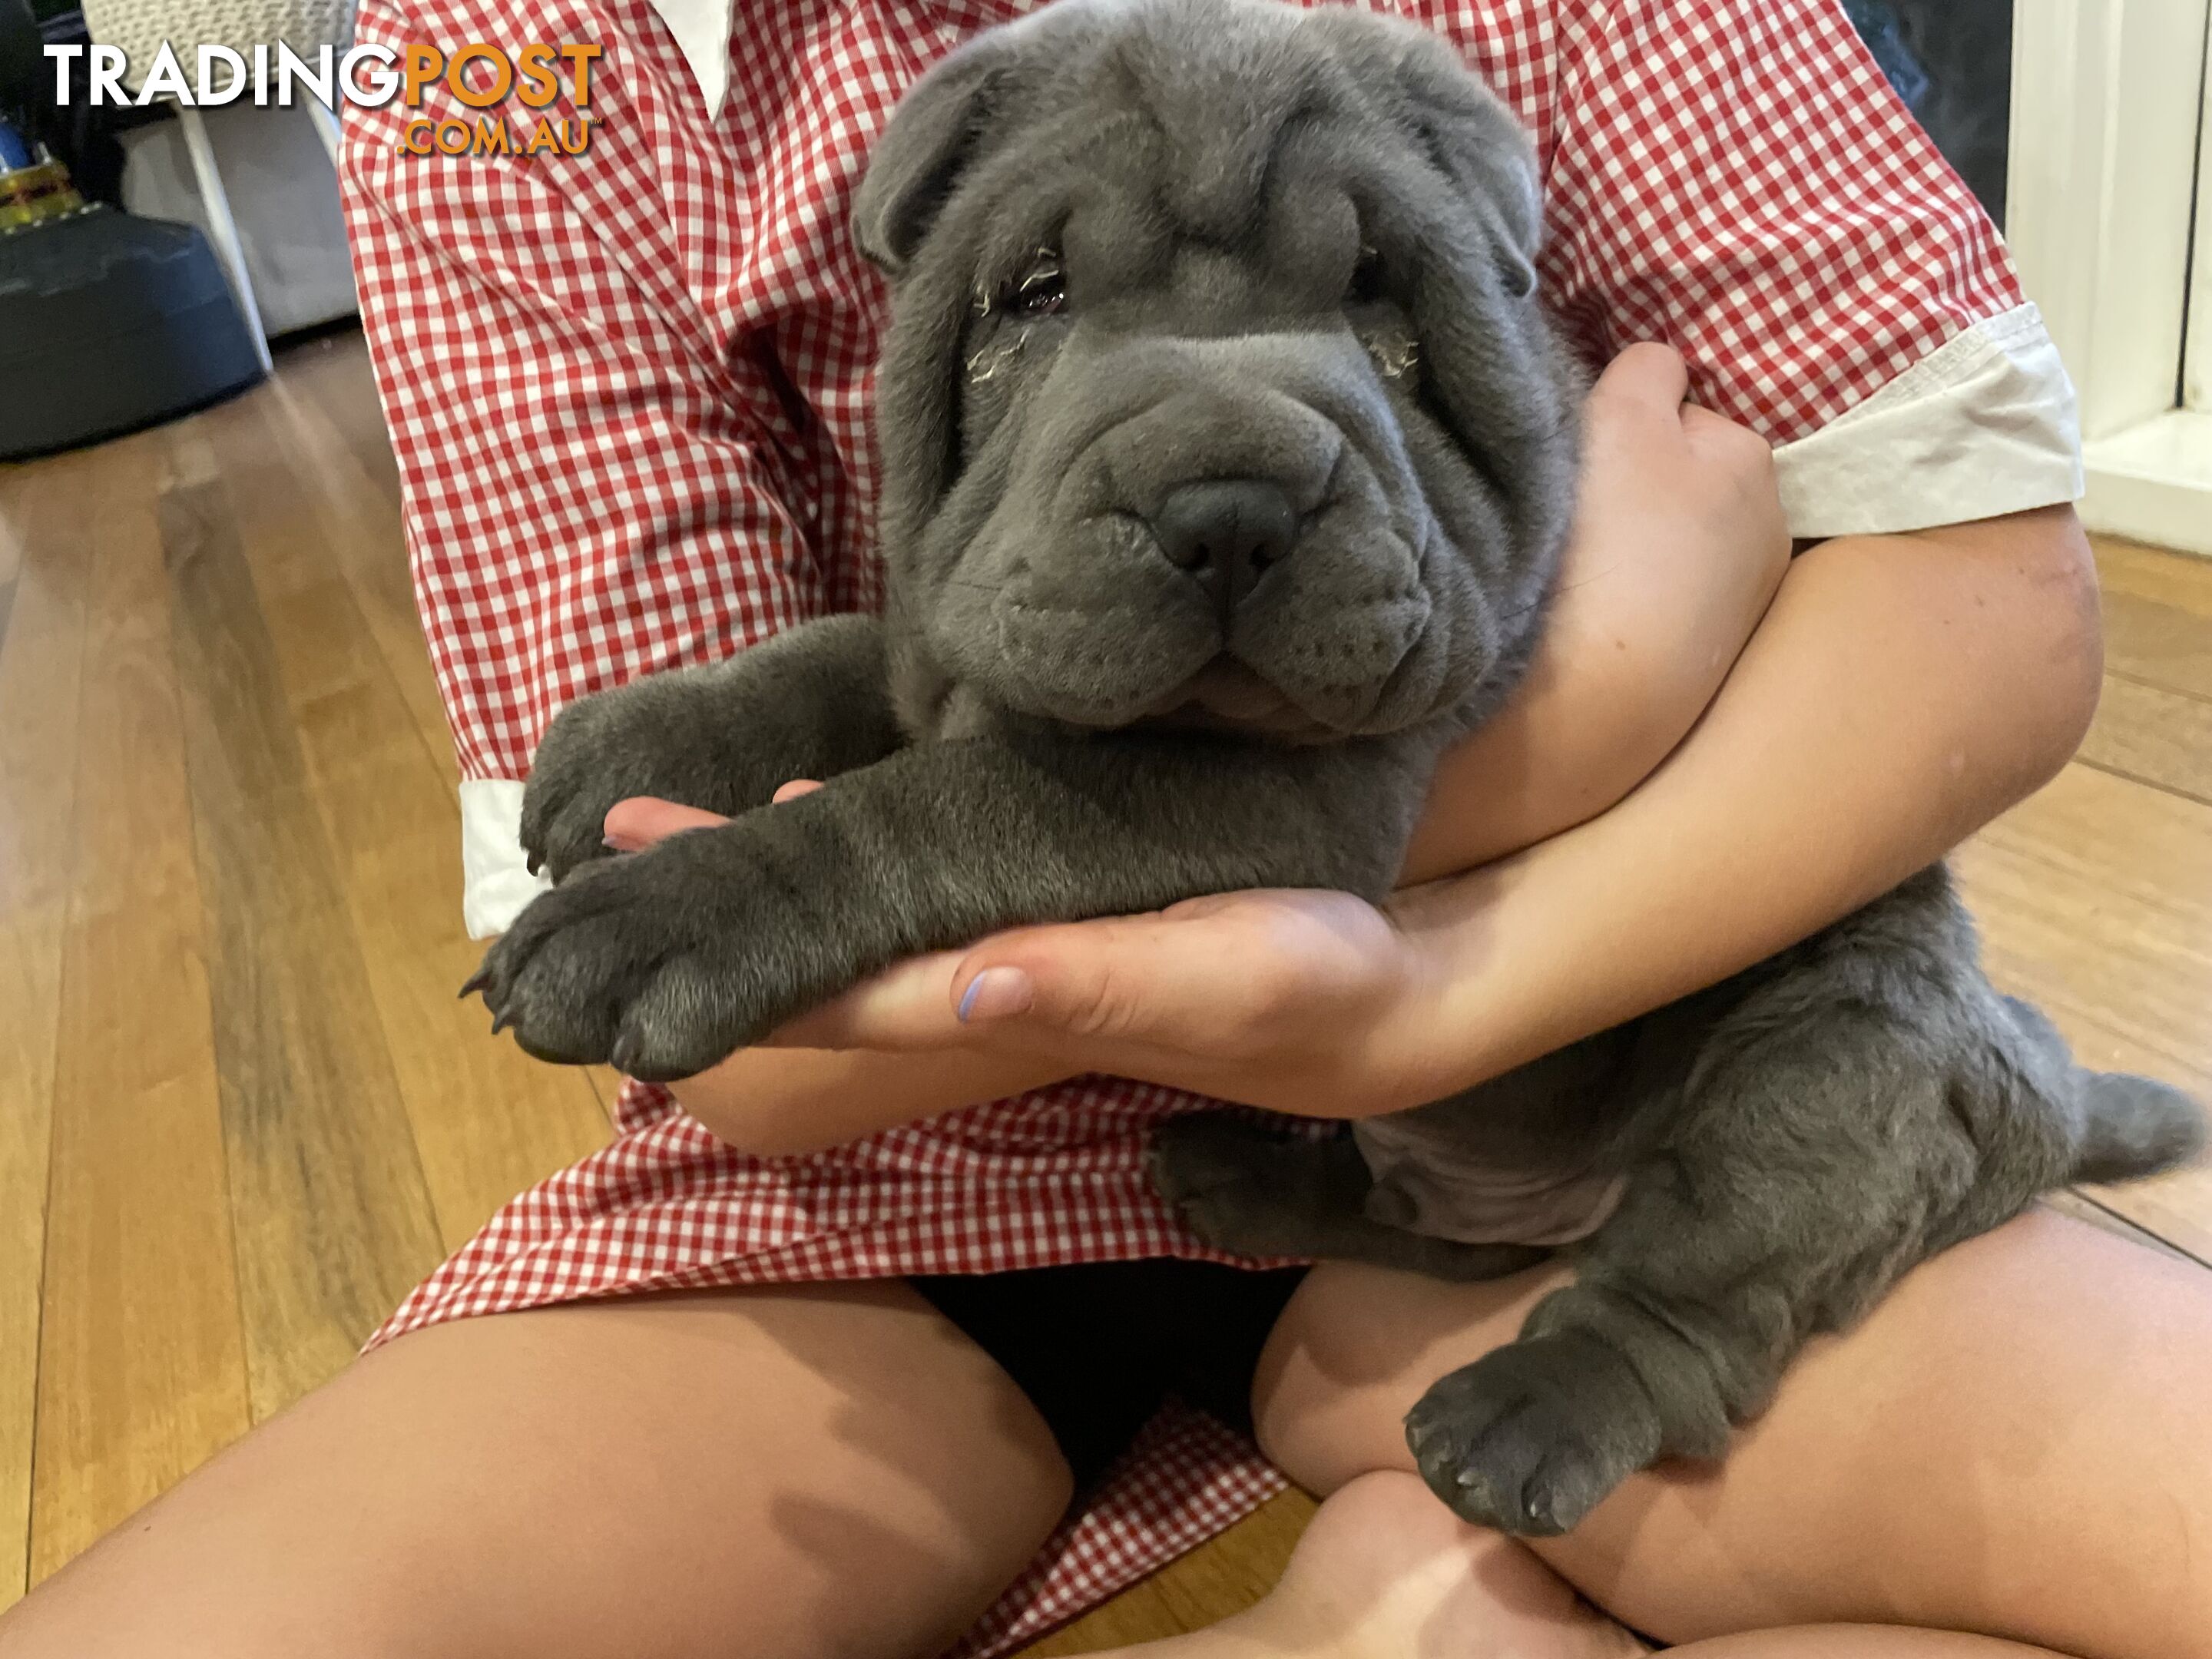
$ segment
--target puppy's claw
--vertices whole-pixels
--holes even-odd
[[[459,991],[457,1000],[465,1000],[472,994],[481,992],[489,985],[491,979],[491,971],[488,965],[481,967],[465,981]]]

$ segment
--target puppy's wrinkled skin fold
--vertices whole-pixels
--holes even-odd
[[[525,845],[561,884],[527,908],[471,982],[532,1054],[663,1079],[690,1075],[892,960],[1018,923],[1146,910],[1201,893],[1259,886],[1388,891],[1440,750],[1498,708],[1530,659],[1569,524],[1581,378],[1534,295],[1539,204],[1532,152],[1510,117],[1439,42],[1408,25],[1346,9],[1303,13],[1246,0],[1064,0],[954,52],[900,105],[858,198],[857,234],[895,290],[880,393],[888,614],[811,623],[719,665],[651,678],[566,709],[538,750],[523,812]],[[1914,1261],[2007,1218],[2051,1186],[2148,1173],[2190,1154],[2203,1133],[2194,1107],[2161,1085],[2081,1073],[2044,1018],[1987,985],[1969,923],[1936,868],[1819,936],[1727,982],[1458,1097],[1315,1142],[1237,1114],[1177,1120],[1158,1136],[1155,1179],[1198,1232],[1232,1250],[1364,1259],[1443,1276],[1489,1277],[1571,1249],[1578,1277],[1537,1309],[1520,1340],[1437,1383],[1408,1418],[1409,1441],[1429,1484],[1462,1516],[1524,1534],[1565,1530],[1631,1472],[1668,1455],[1715,1455],[1809,1334],[1849,1323]],[[619,861],[601,857],[605,812],[645,793],[731,816]],[[791,777],[829,777],[827,788],[771,809],[772,790]]]

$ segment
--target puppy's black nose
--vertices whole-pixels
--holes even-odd
[[[1288,496],[1279,486],[1261,479],[1223,479],[1181,485],[1169,493],[1150,525],[1168,561],[1194,575],[1208,590],[1224,621],[1267,568],[1288,555],[1297,532],[1297,514]]]

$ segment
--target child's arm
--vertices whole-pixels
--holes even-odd
[[[1389,927],[1363,923],[1354,902],[1331,896],[1230,896],[1198,913],[1030,930],[982,943],[962,957],[927,957],[800,1024],[796,1038],[942,1053],[908,1056],[741,1054],[731,1081],[750,1074],[750,1091],[696,1079],[684,1098],[719,1131],[760,1151],[799,1151],[929,1109],[901,1086],[928,1079],[978,1098],[1053,1077],[1107,1071],[1307,1115],[1358,1117],[1437,1097],[1727,975],[1838,918],[1922,866],[2055,773],[2077,743],[2094,706],[2100,663],[2092,564],[2070,508],[1900,536],[1836,539],[1798,557],[1753,640],[1691,738],[1626,801],[1587,823],[1474,873],[1401,893]],[[997,1020],[959,1022],[953,1011],[970,978],[994,966],[1025,974],[1029,1008]],[[809,1122],[808,1066],[845,1122]]]
[[[1599,380],[1585,408],[1585,459],[1574,536],[1541,647],[1514,703],[1445,756],[1406,860],[1403,884],[1462,872],[1545,840],[1613,807],[1657,767],[1706,708],[1771,602],[1788,568],[1790,545],[1768,446],[1753,433],[1686,402],[1686,365],[1674,350],[1650,343],[1629,346]]]
[[[1416,987],[1368,1032],[1371,1059],[1388,1068],[1401,1100],[1428,1099],[1726,976],[1849,912],[1933,860],[2053,775],[2080,741],[2095,707],[2102,664],[2093,562],[2072,509],[2059,507],[1905,536],[1838,538],[1801,556],[1719,697],[1689,741],[1621,806],[1575,831],[1463,879],[1407,896],[1397,918],[1413,946]]]

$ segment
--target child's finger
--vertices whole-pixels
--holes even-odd
[[[722,816],[654,797],[635,797],[618,803],[608,811],[602,830],[608,845],[622,852],[636,852],[681,830],[713,826],[727,821]],[[793,780],[778,787],[772,799],[777,803],[794,799],[823,787],[820,781]]]
[[[957,1018],[949,988],[962,955],[957,952],[939,952],[906,959],[793,1019],[762,1041],[764,1046],[836,1049],[861,1048],[895,1051],[924,1051],[969,1046],[975,1036]]]
[[[636,797],[623,800],[609,810],[602,826],[606,844],[620,852],[639,851],[678,831],[712,826],[727,821],[720,816],[657,798]]]
[[[1674,348],[1654,341],[1632,344],[1613,358],[1601,374],[1592,394],[1595,398],[1643,404],[1655,412],[1672,413],[1680,407],[1689,393],[1687,370],[1684,358]]]

